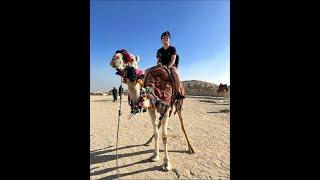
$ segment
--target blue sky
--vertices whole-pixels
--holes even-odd
[[[139,68],[143,70],[156,65],[156,52],[162,46],[160,38],[161,34],[168,30],[171,34],[171,45],[175,46],[180,57],[179,70],[181,80],[201,80],[217,84],[222,83],[230,83],[230,3],[228,0],[184,1],[133,1],[113,1],[91,0],[90,5],[90,90],[109,90],[114,86],[118,87],[120,84],[120,77],[115,75],[115,71],[109,64],[111,58],[117,49],[126,49],[131,53],[140,56]]]

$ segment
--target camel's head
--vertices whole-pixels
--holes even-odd
[[[137,70],[138,68],[139,56],[136,56],[132,54],[128,53],[129,52],[123,49],[121,50],[117,50],[115,54],[113,56],[110,63],[111,66],[121,72],[123,72],[128,66],[132,67]]]
[[[121,76],[123,79],[124,83],[126,83],[129,79],[131,82],[135,82],[139,80],[139,79],[142,81],[144,77],[144,76],[141,69],[138,68],[138,62],[140,61],[139,57],[129,53],[125,50],[123,49],[121,50],[117,50],[115,54],[113,56],[111,60],[110,65],[117,70],[116,74]]]
[[[110,65],[117,70],[116,74],[121,76],[123,78],[123,82],[128,85],[129,99],[131,101],[135,104],[137,104],[137,103],[143,107],[147,106],[144,101],[142,103],[138,103],[141,101],[141,96],[144,76],[142,70],[138,68],[138,64],[140,60],[139,57],[129,53],[126,50],[122,49],[123,50],[117,50],[115,54],[113,56],[111,60]]]

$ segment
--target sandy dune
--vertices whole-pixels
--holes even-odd
[[[170,118],[168,132],[168,146],[169,156],[172,166],[178,173],[173,171],[165,172],[161,171],[160,165],[163,163],[163,147],[162,140],[159,141],[160,151],[160,161],[156,162],[149,162],[147,159],[152,155],[154,147],[154,143],[149,146],[142,146],[152,135],[152,125],[147,112],[133,116],[129,121],[128,116],[130,111],[127,102],[127,95],[122,102],[122,114],[120,122],[118,158],[121,179],[226,179],[230,179],[230,121],[229,104],[221,99],[210,97],[188,97],[184,103],[183,115],[187,133],[190,141],[196,152],[195,154],[186,154],[187,146],[186,140],[181,129],[179,120],[177,115]],[[112,102],[112,96],[90,96],[90,165],[91,179],[113,179],[117,178],[116,159],[116,135],[118,116],[119,102]]]

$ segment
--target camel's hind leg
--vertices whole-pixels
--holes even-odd
[[[189,153],[194,154],[192,153],[196,153],[195,152],[188,139],[186,131],[185,131],[183,119],[181,110],[179,110],[177,111],[181,125],[181,127],[183,131],[187,141],[189,150]]]

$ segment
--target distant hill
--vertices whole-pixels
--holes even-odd
[[[217,93],[216,93],[218,85],[211,83],[198,80],[187,80],[182,82],[185,88],[186,95],[201,96],[217,96]]]

